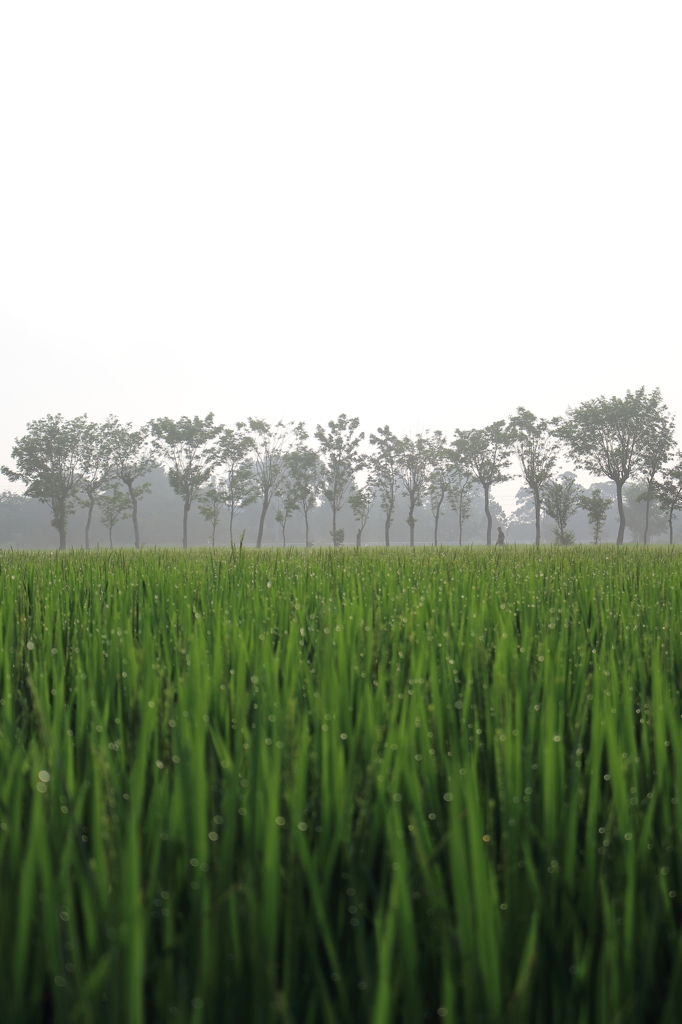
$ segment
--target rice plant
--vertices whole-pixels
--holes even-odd
[[[17,1022],[210,1022],[227,1019],[256,1024],[386,1024],[432,1020],[575,1024],[677,1020],[682,999],[682,960],[679,785],[682,769],[682,558],[674,549],[404,550],[3,553],[0,559],[0,985],[7,1019]]]

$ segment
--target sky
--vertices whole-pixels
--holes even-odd
[[[523,405],[550,417],[590,397],[656,385],[682,421],[681,275],[682,265],[681,5],[677,3],[587,2],[324,2],[221,2],[29,0],[0,7],[0,463],[27,422],[50,412],[104,418],[110,411],[139,425],[153,416],[215,413],[226,424],[248,416],[305,420],[311,427],[342,412],[359,416],[367,433],[386,422],[398,432],[483,426]]]

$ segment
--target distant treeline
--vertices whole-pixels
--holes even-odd
[[[195,543],[304,544],[420,543],[443,544],[492,543],[495,528],[499,542],[535,543],[614,540],[623,544],[627,527],[634,540],[644,543],[663,535],[673,544],[675,515],[682,507],[682,457],[673,447],[674,422],[657,389],[649,393],[641,388],[622,397],[596,398],[569,410],[565,416],[546,421],[520,406],[514,415],[479,429],[457,430],[450,439],[438,429],[400,437],[384,425],[366,438],[358,419],[343,415],[316,428],[311,438],[303,423],[250,419],[227,428],[212,416],[155,419],[137,429],[113,416],[98,424],[83,416],[69,420],[58,414],[32,421],[11,450],[15,465],[1,470],[11,480],[25,484],[24,494],[0,494],[0,546],[50,547],[47,519],[39,510],[47,504],[61,550],[70,545],[156,544]],[[492,488],[516,475],[522,479],[515,513],[507,516],[492,495]],[[570,459],[575,467],[603,480],[587,489],[578,485],[574,473],[557,473],[559,458]],[[520,472],[510,472],[515,457]]]

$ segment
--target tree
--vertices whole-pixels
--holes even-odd
[[[410,546],[414,547],[415,530],[416,520],[414,514],[416,508],[422,506],[425,492],[426,481],[429,473],[431,456],[431,440],[427,431],[423,434],[419,433],[413,438],[405,436],[399,441],[397,466],[399,479],[402,485],[402,495],[408,499],[408,515],[406,520],[409,528]]]
[[[337,420],[329,420],[326,430],[318,424],[314,435],[318,442],[322,468],[322,491],[330,506],[332,513],[332,529],[331,534],[334,547],[338,547],[342,541],[337,526],[337,515],[345,503],[349,492],[354,483],[356,473],[364,467],[365,459],[358,451],[360,443],[364,438],[364,433],[356,433],[359,426],[359,418],[349,418],[342,413]]]
[[[278,491],[287,469],[286,456],[296,442],[300,443],[308,437],[302,423],[286,422],[280,421],[272,425],[263,420],[248,418],[251,459],[254,487],[262,503],[256,546],[259,550],[261,546],[266,515],[272,499]]]
[[[234,519],[249,505],[257,500],[258,494],[254,480],[251,453],[253,449],[253,442],[246,430],[246,423],[238,422],[235,429],[229,428],[224,431],[220,440],[220,465],[224,472],[219,480],[218,487],[228,512],[229,522],[230,544],[234,546],[233,529]]]
[[[200,514],[205,521],[211,525],[212,529],[211,546],[215,549],[215,533],[222,511],[226,505],[225,494],[219,487],[214,485],[199,492],[197,504]]]
[[[375,491],[379,498],[379,503],[385,515],[384,525],[385,547],[390,546],[390,528],[392,523],[399,486],[398,471],[398,452],[400,443],[397,437],[393,434],[388,426],[377,428],[377,433],[370,435],[369,441],[377,449],[369,461],[369,470],[370,480]]]
[[[438,530],[443,504],[450,493],[454,454],[448,447],[444,436],[441,431],[435,431],[431,439],[429,458],[430,469],[426,479],[426,493],[434,520],[434,546],[438,547]]]
[[[491,546],[493,521],[490,509],[490,490],[493,485],[510,480],[512,475],[505,472],[511,464],[511,455],[513,443],[513,435],[502,419],[484,428],[456,432],[456,445],[461,462],[471,472],[472,480],[482,486],[484,493],[484,505],[487,522],[486,546]]]
[[[658,505],[657,500],[657,484],[655,480],[649,489],[646,481],[639,477],[626,483],[623,488],[623,496],[627,519],[627,525],[636,543],[644,544],[645,534],[654,537],[665,532],[668,527],[667,518]]]
[[[550,479],[558,458],[560,443],[553,430],[557,425],[557,420],[548,421],[544,419],[540,419],[533,413],[523,407],[518,407],[516,414],[509,418],[509,427],[513,441],[513,449],[521,465],[523,478],[533,497],[535,518],[535,543],[539,548],[541,533],[541,490]]]
[[[112,495],[102,494],[97,497],[96,502],[100,509],[100,522],[107,528],[109,535],[110,549],[113,549],[112,530],[119,521],[130,518],[132,510],[132,502],[129,494],[119,491],[117,486],[114,486]]]
[[[318,504],[322,486],[321,477],[322,467],[317,453],[306,447],[300,445],[286,456],[286,466],[287,492],[294,505],[294,509],[298,511],[303,515],[305,526],[305,545],[307,549],[311,544],[309,537],[309,514]]]
[[[3,466],[2,473],[14,482],[22,481],[26,486],[25,495],[36,498],[49,506],[52,512],[51,524],[58,532],[60,550],[65,550],[68,518],[74,510],[77,493],[81,483],[80,458],[81,442],[87,419],[84,415],[68,421],[59,414],[30,422],[27,426],[27,432],[21,439],[16,439],[11,454],[17,465],[16,470]]]
[[[623,543],[626,521],[623,493],[623,486],[631,476],[639,470],[646,458],[646,451],[652,435],[652,424],[661,411],[660,392],[656,388],[649,396],[643,386],[634,392],[627,390],[625,398],[602,396],[582,403],[577,407],[569,410],[557,432],[566,445],[576,466],[596,476],[605,476],[616,484],[616,497],[619,516],[618,545]]]
[[[674,418],[669,415],[667,408],[662,402],[659,389],[655,389],[649,397],[649,405],[647,419],[647,429],[644,437],[638,462],[638,470],[645,483],[645,493],[639,498],[646,503],[643,545],[647,544],[649,535],[651,503],[656,493],[656,478],[670,458],[674,443]]]
[[[454,462],[449,475],[449,499],[450,505],[458,519],[458,543],[461,548],[464,521],[469,518],[471,508],[473,480],[471,472],[458,461]]]
[[[588,520],[593,532],[593,543],[598,544],[608,513],[613,504],[613,498],[602,496],[602,490],[596,487],[585,493],[579,496],[579,507],[586,511]]]
[[[677,452],[677,463],[664,471],[664,481],[657,485],[656,495],[659,507],[666,516],[669,528],[669,544],[673,545],[673,521],[675,513],[682,510],[682,454]]]
[[[133,431],[131,423],[121,424],[117,417],[109,417],[105,426],[107,432],[112,470],[115,476],[127,488],[131,503],[131,515],[134,532],[135,548],[140,550],[140,536],[138,520],[138,503],[151,488],[150,482],[136,485],[136,481],[148,475],[157,465],[149,441],[149,426]]]
[[[281,503],[276,512],[275,519],[282,531],[282,546],[286,548],[286,525],[289,519],[291,518],[298,507],[297,500],[291,491],[289,491],[277,496],[280,497]]]
[[[571,473],[564,473],[556,480],[549,480],[544,484],[541,494],[542,509],[557,523],[554,531],[557,543],[561,545],[569,545],[574,543],[575,537],[573,533],[567,530],[568,521],[580,506],[581,488],[576,484],[575,475]]]
[[[110,433],[106,425],[89,422],[84,424],[80,444],[80,489],[86,494],[86,500],[78,499],[80,505],[88,510],[85,530],[85,547],[88,551],[90,547],[89,536],[93,511],[99,497],[110,488],[112,475]]]
[[[185,415],[176,421],[166,417],[152,420],[150,425],[153,439],[153,450],[168,463],[168,476],[171,487],[183,500],[183,549],[188,547],[187,525],[189,512],[203,485],[210,477],[220,457],[220,450],[217,440],[223,429],[221,425],[215,424],[213,412],[203,419],[197,416],[191,419]]]
[[[360,549],[362,540],[362,533],[369,519],[374,500],[374,493],[369,483],[363,487],[358,489],[349,496],[349,504],[352,510],[354,517],[358,523],[358,528],[356,538],[356,547]]]

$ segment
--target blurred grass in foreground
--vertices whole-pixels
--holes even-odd
[[[0,558],[0,990],[8,1021],[21,1022],[214,1022],[340,1024],[433,1021],[677,1022],[682,999],[680,815],[682,627],[682,555],[673,549],[599,549],[417,550],[3,554]]]

